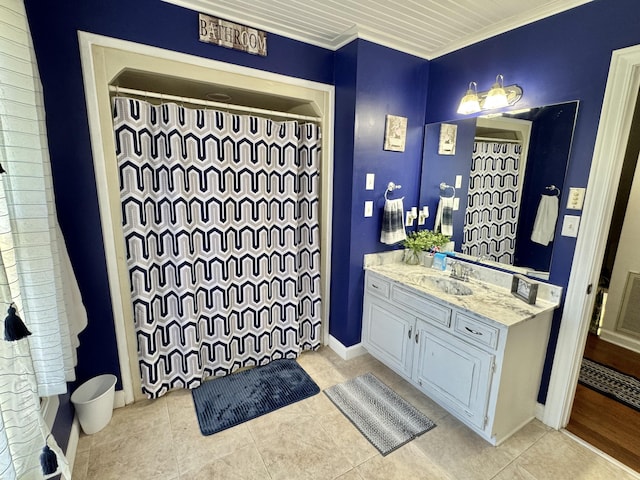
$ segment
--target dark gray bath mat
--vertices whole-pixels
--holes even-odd
[[[210,435],[252,419],[319,393],[320,389],[295,360],[282,359],[273,361],[266,365],[235,373],[228,376],[206,381],[192,392],[200,429],[203,435]]]

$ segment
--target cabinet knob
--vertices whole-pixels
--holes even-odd
[[[418,344],[419,332],[416,332],[415,337],[415,343]]]
[[[412,328],[410,327],[408,334],[408,338],[410,339],[412,335]]]

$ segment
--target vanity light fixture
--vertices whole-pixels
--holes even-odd
[[[505,107],[509,105],[507,96],[506,92],[504,88],[504,80],[503,75],[499,74],[496,78],[496,82],[492,86],[487,95],[484,104],[485,109],[493,109]]]
[[[502,74],[496,76],[496,81],[489,91],[477,92],[475,82],[471,82],[468,89],[459,106],[457,113],[466,115],[478,112],[484,110],[491,110],[505,107],[513,105],[521,99],[522,95],[522,88],[516,84],[512,85],[504,86],[504,78]]]
[[[477,86],[476,82],[470,82],[469,87],[466,94],[462,99],[458,108],[457,113],[462,114],[470,114],[478,112],[481,110],[477,90]]]

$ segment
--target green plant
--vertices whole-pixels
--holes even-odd
[[[435,252],[450,241],[450,237],[443,234],[424,229],[426,230],[412,231],[403,242],[404,247],[418,253],[423,251],[428,252]]]

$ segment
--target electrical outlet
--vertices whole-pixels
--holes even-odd
[[[461,188],[462,184],[462,175],[456,175],[455,180],[455,188]]]
[[[455,211],[459,210],[459,197],[455,197],[453,200],[453,210]]]

